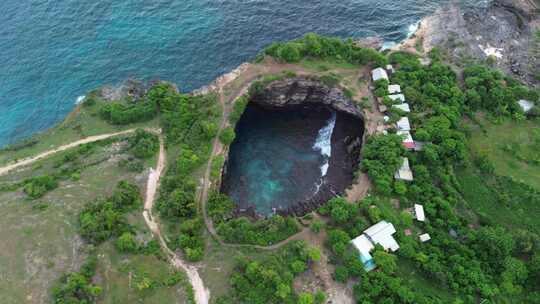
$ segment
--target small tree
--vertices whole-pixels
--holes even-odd
[[[221,142],[225,145],[230,145],[234,140],[236,136],[234,129],[232,127],[228,127],[224,129],[221,134],[220,137]]]
[[[138,247],[137,243],[133,234],[129,232],[124,232],[116,241],[116,247],[120,252],[129,253],[133,253],[137,251]]]

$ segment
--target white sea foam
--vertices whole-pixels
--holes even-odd
[[[419,27],[421,21],[418,21],[414,23],[410,25],[409,25],[407,33],[407,38],[409,38],[413,35],[415,34]]]
[[[75,102],[76,105],[81,104],[83,102],[86,97],[85,95],[82,95],[78,97],[77,98]]]
[[[313,144],[313,149],[320,152],[324,159],[323,163],[320,168],[321,170],[321,176],[324,177],[327,173],[329,166],[329,162],[331,155],[332,148],[331,145],[331,140],[336,121],[336,113],[332,112],[331,116],[324,127],[320,130],[314,145]]]
[[[419,28],[421,21],[421,20],[418,21],[408,26],[405,40],[409,38],[416,33]],[[383,42],[381,50],[385,50],[394,48],[396,46],[404,40],[400,41],[385,41]]]

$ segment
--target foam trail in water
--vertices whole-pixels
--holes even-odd
[[[78,97],[77,98],[75,102],[76,105],[81,104],[83,102],[86,97],[85,95],[82,95]]]
[[[416,33],[419,27],[421,21],[420,20],[412,24],[408,27],[407,38],[409,38]]]
[[[320,130],[314,145],[313,144],[313,149],[320,152],[324,159],[323,163],[320,168],[321,170],[321,176],[324,177],[327,173],[329,166],[329,159],[330,161],[332,147],[331,146],[331,140],[336,121],[336,113],[332,111],[331,116],[326,125]]]

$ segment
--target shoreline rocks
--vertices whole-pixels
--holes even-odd
[[[518,78],[528,84],[537,84],[534,73],[540,69],[540,60],[538,52],[532,52],[534,46],[534,31],[540,28],[539,6],[532,1],[524,0],[494,0],[490,5],[484,8],[473,8],[465,10],[454,2],[439,9],[433,14],[423,19],[420,24],[418,31],[410,38],[398,45],[394,50],[406,50],[415,52],[419,45],[425,53],[436,47],[446,50],[451,60],[458,66],[469,56],[481,60],[490,59],[494,65],[508,74]]]

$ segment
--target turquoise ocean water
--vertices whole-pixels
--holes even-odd
[[[86,1],[64,0],[2,0],[0,6],[0,145],[4,145],[52,126],[73,109],[76,99],[90,90],[105,84],[117,84],[126,78],[133,77],[145,80],[162,79],[173,81],[185,92],[209,83],[217,76],[252,58],[263,48],[272,42],[293,39],[309,32],[346,37],[382,36],[386,41],[398,41],[406,37],[411,25],[437,8],[444,0],[305,0],[287,1],[269,0],[248,1],[200,0],[128,0],[120,1],[106,0]]]

